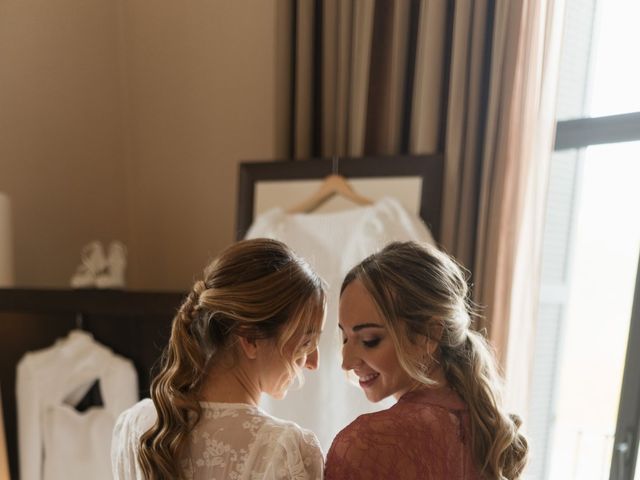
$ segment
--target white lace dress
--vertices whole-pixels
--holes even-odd
[[[259,408],[244,404],[235,404],[202,402],[203,411],[202,418],[192,433],[182,463],[185,478],[196,480],[236,480],[279,479],[320,480],[323,476],[323,455],[316,437],[312,432],[302,429],[294,423],[272,417]],[[150,399],[145,399],[126,411],[119,417],[114,431],[112,445],[112,463],[114,478],[122,480],[143,480],[144,476],[138,463],[139,439],[153,424],[156,418],[155,407]]]

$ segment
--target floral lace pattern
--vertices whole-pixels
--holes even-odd
[[[186,480],[247,480],[270,479],[320,480],[323,475],[323,456],[315,435],[291,422],[280,420],[270,416],[257,407],[241,404],[203,403],[203,415],[191,435],[181,464]],[[154,423],[156,416],[153,403],[147,398],[121,415],[116,425],[112,446],[112,459],[114,478],[126,480],[142,480],[144,477],[137,463],[138,442],[140,437]]]
[[[481,479],[471,453],[469,416],[466,406],[454,392],[444,389],[435,391],[427,389],[406,394],[392,407],[383,411],[360,416],[337,435],[329,451],[326,464],[325,479],[330,480],[344,479],[357,480],[397,479],[406,480],[477,480]]]

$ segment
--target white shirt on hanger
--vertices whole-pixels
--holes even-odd
[[[26,354],[18,364],[16,388],[17,402],[20,475],[21,480],[40,480],[111,479],[110,454],[111,434],[118,415],[136,402],[138,398],[137,375],[132,362],[116,355],[108,348],[96,342],[90,334],[75,329],[65,338],[56,342],[52,347]],[[99,384],[103,406],[94,406],[83,412],[77,411],[75,407],[97,380]]]
[[[323,455],[315,435],[293,423],[271,417],[259,408],[245,404],[201,402],[203,413],[199,422],[191,433],[182,459],[182,469],[187,480],[233,479],[238,480],[274,480],[278,479],[311,480],[323,480]],[[151,399],[145,399],[121,415],[114,430],[112,453],[114,480],[145,480],[138,461],[141,436],[153,425],[157,417],[155,408]]]
[[[394,402],[390,399],[374,405],[367,400],[359,387],[349,383],[341,366],[341,341],[337,325],[337,318],[340,286],[345,275],[354,265],[392,241],[414,241],[436,245],[429,230],[420,218],[407,212],[396,198],[386,197],[371,205],[333,213],[288,214],[281,208],[272,209],[257,217],[245,238],[267,237],[282,241],[288,245],[299,255],[306,259],[314,269],[329,285],[325,330],[320,341],[320,361],[318,371],[305,372],[306,382],[301,390],[291,389],[284,400],[264,399],[262,406],[269,413],[295,422],[317,434],[323,449],[327,450],[336,434],[359,415],[389,407]]]

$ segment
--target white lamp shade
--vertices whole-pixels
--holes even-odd
[[[11,207],[9,197],[0,191],[0,288],[14,286],[13,253],[12,233],[11,222]]]

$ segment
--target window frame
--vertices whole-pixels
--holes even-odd
[[[640,140],[640,112],[632,112],[623,114],[600,117],[583,118],[558,121],[557,126],[554,150],[575,149],[601,144],[608,144]]]
[[[613,448],[612,459],[609,476],[610,480],[633,480],[637,464],[640,439],[640,368],[640,348],[633,348],[634,345],[640,345],[640,259],[639,259],[635,290],[629,330],[625,362]],[[640,141],[640,111],[622,114],[599,117],[591,117],[557,121],[554,151],[569,149],[582,149],[593,145]]]

